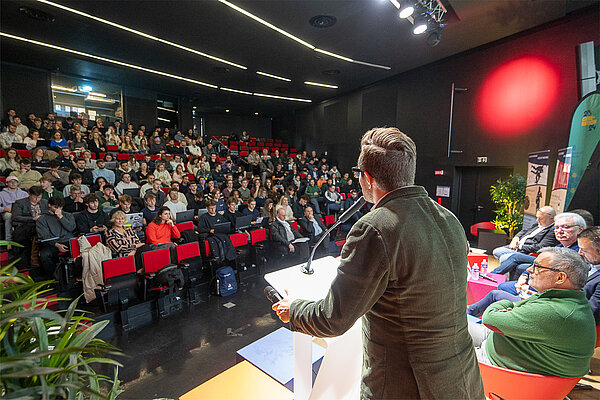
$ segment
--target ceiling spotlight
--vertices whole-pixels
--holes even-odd
[[[399,17],[403,19],[410,17],[414,12],[414,8],[413,4],[407,1],[404,1],[401,5],[399,13]]]
[[[93,90],[94,89],[90,86],[88,85],[84,85],[80,87],[80,90],[83,92],[92,92]]]
[[[254,115],[259,115],[259,113],[257,112],[255,112]]]
[[[228,109],[226,109],[225,112],[228,113],[231,111]]]
[[[413,34],[418,35],[423,33],[427,30],[428,26],[427,23],[427,19],[424,17],[416,17],[414,21]]]

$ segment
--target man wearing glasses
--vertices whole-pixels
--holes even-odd
[[[337,275],[324,299],[318,301],[292,300],[288,296],[273,306],[281,320],[289,323],[292,330],[320,337],[339,336],[352,327],[357,319],[362,317],[363,341],[362,399],[438,398],[459,399],[484,399],[483,387],[465,317],[467,270],[467,245],[463,228],[454,215],[431,199],[423,187],[414,185],[416,165],[416,146],[411,139],[396,128],[375,128],[365,133],[361,141],[361,151],[356,169],[365,199],[374,204],[373,209],[354,224],[343,247]]]
[[[539,255],[528,269],[530,285],[538,292],[524,300],[517,301],[503,300],[494,303],[487,308],[482,317],[482,324],[469,323],[469,331],[473,338],[479,361],[505,368],[532,373],[573,378],[581,377],[588,373],[595,344],[595,321],[583,288],[588,278],[589,267],[580,255],[570,249],[562,247],[549,247],[541,249]]]
[[[578,238],[579,252],[590,265],[590,269],[584,289],[593,313],[595,319],[596,325],[600,325],[600,226],[595,226],[582,231]]]
[[[577,239],[578,234],[587,227],[585,221],[579,214],[567,213],[558,214],[554,219],[554,236],[559,243],[557,246],[570,248],[578,252]],[[515,279],[521,275],[531,264],[536,257],[520,253],[514,253],[507,258],[495,269],[491,272],[501,274],[510,273],[510,279]]]

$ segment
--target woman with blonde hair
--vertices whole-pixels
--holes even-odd
[[[126,221],[126,214],[122,211],[116,211],[111,218],[112,228],[107,233],[107,244],[111,251],[116,252],[119,257],[134,255],[136,254],[136,250],[144,245],[140,240],[134,229],[130,226],[126,227],[124,225]]]
[[[132,140],[130,136],[126,135],[125,135],[124,139],[121,145],[121,152],[126,153],[136,153],[139,151],[137,147],[133,141]]]
[[[275,214],[280,208],[284,208],[286,211],[286,220],[295,220],[292,209],[289,204],[289,200],[287,196],[283,195],[280,199],[275,209]]]

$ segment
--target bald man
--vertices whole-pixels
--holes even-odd
[[[543,206],[536,212],[537,226],[533,226],[528,230],[523,230],[514,237],[509,245],[500,247],[493,250],[493,254],[501,263],[506,260],[509,256],[515,253],[521,253],[525,254],[534,253],[544,247],[552,247],[558,244],[553,232],[554,222],[554,218],[556,214],[555,210],[549,206]]]

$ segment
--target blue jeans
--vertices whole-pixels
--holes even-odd
[[[467,314],[477,317],[481,316],[490,304],[502,300],[518,301],[522,299],[516,295],[516,289],[514,294],[512,294],[502,290],[492,290],[483,298],[477,302],[467,307]],[[513,286],[514,288],[514,281]]]
[[[493,254],[501,263],[505,261],[509,256],[516,253],[518,251],[510,249],[508,246],[503,246],[497,248],[493,250]]]
[[[511,255],[495,269],[490,272],[501,274],[510,273],[509,279],[515,279],[532,264],[535,259],[535,257],[520,253],[516,253]]]

